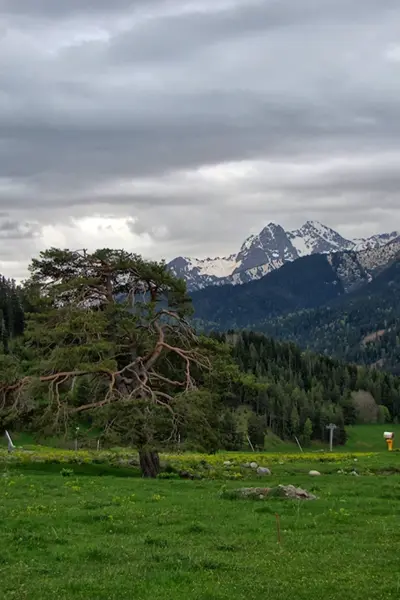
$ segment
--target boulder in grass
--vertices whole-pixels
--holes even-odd
[[[280,485],[276,487],[268,488],[257,487],[255,488],[239,488],[235,490],[225,490],[222,494],[223,498],[236,499],[243,499],[264,500],[270,498],[277,498],[305,500],[315,500],[316,496],[301,488],[298,488],[292,485]]]
[[[251,462],[250,464],[250,468],[254,469],[255,471],[258,467],[258,464],[255,462]]]
[[[320,472],[315,470],[311,470],[310,472],[309,470],[309,475],[312,476],[320,476],[321,474]]]
[[[258,467],[257,470],[257,474],[261,476],[269,476],[271,475],[271,471],[268,468],[264,467]]]

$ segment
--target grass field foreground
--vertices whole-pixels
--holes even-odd
[[[320,598],[335,600],[348,596],[355,600],[363,598],[388,599],[400,597],[400,577],[398,567],[398,550],[400,546],[400,476],[396,474],[400,453],[371,454],[360,455],[259,455],[259,459],[272,470],[272,476],[261,480],[248,470],[245,482],[225,480],[184,481],[179,479],[147,481],[136,477],[113,475],[97,476],[65,470],[65,463],[36,462],[32,471],[16,463],[12,469],[4,458],[0,470],[0,515],[2,526],[0,541],[0,567],[3,597],[21,600],[88,600],[160,599],[165,600],[231,600],[268,597],[275,600]],[[273,499],[261,501],[223,499],[220,491],[244,485],[273,485],[292,484],[304,487],[318,496],[318,500],[307,502]],[[310,468],[317,468],[323,475],[314,478],[307,475]],[[199,455],[182,455],[180,461],[197,461]],[[277,513],[280,521],[282,542],[277,541]],[[208,457],[216,463],[226,456]],[[236,468],[221,465],[224,473]],[[253,456],[240,454],[238,462]],[[359,472],[359,476],[350,475],[350,468]],[[121,465],[123,475],[129,472]]]

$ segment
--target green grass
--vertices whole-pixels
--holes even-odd
[[[314,491],[320,499],[303,503],[275,499],[259,501],[221,499],[219,493],[223,484],[229,488],[240,486],[240,482],[163,480],[148,481],[137,478],[72,474],[69,478],[48,470],[48,465],[38,465],[36,473],[0,468],[0,567],[2,598],[21,600],[151,600],[240,600],[248,598],[298,599],[389,599],[400,598],[400,578],[397,552],[400,542],[400,475],[364,475],[357,477],[336,474],[337,465],[315,463],[274,464],[272,477],[264,480],[266,485],[293,483]],[[317,478],[308,477],[307,472],[311,467],[332,472]],[[280,515],[282,543],[277,542],[275,513]],[[391,453],[391,464],[400,466],[400,454]],[[381,458],[382,469],[389,463],[386,452]],[[259,479],[241,485],[260,485]],[[376,468],[380,459],[372,456]]]
[[[394,442],[394,448],[400,448],[400,424],[387,424],[383,425],[359,425],[347,428],[348,436],[347,444],[343,447],[348,451],[355,451],[359,452],[370,451],[385,451],[387,447],[383,435],[384,431],[393,431],[395,435]]]
[[[382,425],[375,424],[371,425],[358,425],[347,428],[349,438],[345,445],[335,447],[335,452],[378,452],[385,451],[386,447],[386,443],[383,438],[383,433],[385,430],[394,431],[395,435],[395,442],[394,447],[400,447],[400,424],[388,424]],[[265,451],[270,452],[297,453],[299,449],[295,441],[282,440],[271,432],[268,432],[265,438]],[[12,433],[13,440],[16,446],[28,447],[33,446],[37,443],[32,435],[23,433]],[[48,438],[39,441],[41,444],[49,447],[69,448],[73,450],[74,444],[73,440],[66,442],[59,438]],[[305,448],[304,451],[326,449],[330,448],[328,442],[314,442],[310,448]],[[89,446],[92,450],[96,450],[96,439],[94,438],[89,440]],[[0,448],[6,448],[8,445],[4,436],[0,438]]]

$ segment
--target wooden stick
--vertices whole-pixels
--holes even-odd
[[[276,513],[275,515],[276,519],[277,531],[277,539],[279,544],[281,544],[281,533],[280,522],[280,518],[279,514]]]

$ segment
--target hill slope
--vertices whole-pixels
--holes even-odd
[[[253,325],[260,320],[305,308],[312,308],[325,303],[345,293],[344,286],[329,261],[327,255],[314,255],[309,257],[300,259],[293,263],[287,263],[280,269],[273,272],[261,279],[241,286],[233,286],[209,287],[192,294],[196,318],[203,322],[213,323],[221,329],[242,328]]]
[[[314,308],[325,305],[337,298],[363,288],[377,277],[400,256],[400,238],[378,249],[371,249],[360,252],[345,252],[311,255],[286,264],[258,280],[239,286],[211,286],[192,294],[196,318],[203,322],[211,322],[221,329],[252,327],[266,320],[304,309]],[[379,289],[385,280],[381,278],[374,289]]]
[[[280,342],[261,334],[246,332],[240,333],[214,334],[217,338],[226,341],[233,346],[233,354],[242,371],[254,374],[259,382],[266,382],[266,389],[260,388],[257,393],[244,393],[231,396],[230,403],[233,409],[237,409],[242,405],[250,406],[256,415],[264,416],[267,424],[273,432],[283,438],[292,437],[296,431],[303,432],[306,420],[311,419],[315,436],[323,440],[326,436],[325,426],[331,421],[341,426],[354,424],[361,417],[366,422],[376,422],[379,412],[374,403],[386,406],[392,417],[400,416],[400,378],[373,369],[361,368],[309,352],[302,352],[296,344]],[[353,391],[364,390],[361,406],[351,395]],[[372,400],[373,406],[364,413],[365,393]]]
[[[391,243],[386,256],[390,263],[384,267],[383,260],[371,259],[371,251],[364,251],[361,255],[351,252],[310,256],[285,265],[280,269],[257,281],[235,287],[229,286],[207,288],[193,294],[195,314],[198,324],[206,329],[250,329],[263,332],[280,339],[293,341],[302,347],[357,363],[382,367],[400,374],[400,262],[396,244]],[[382,248],[378,258],[382,259]]]
[[[400,261],[397,261],[381,273],[368,285],[344,297],[328,306],[324,306],[311,310],[302,311],[270,320],[259,321],[257,328],[281,339],[290,340],[318,352],[339,357],[359,364],[374,365],[388,369],[400,375]]]

